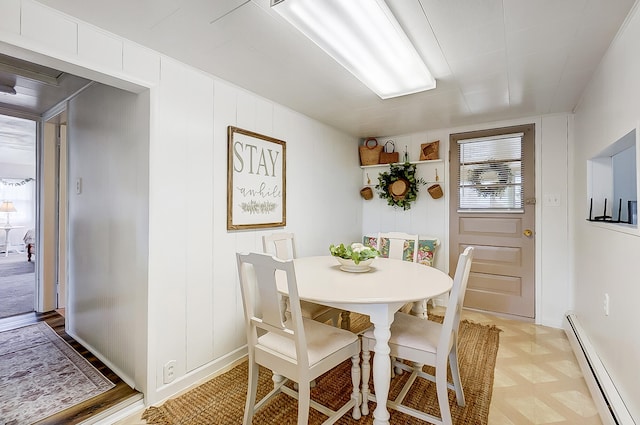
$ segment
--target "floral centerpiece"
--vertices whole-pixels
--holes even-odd
[[[338,261],[342,265],[341,269],[345,271],[369,271],[369,265],[380,253],[377,249],[358,243],[353,243],[347,246],[343,244],[337,246],[332,244],[329,248],[332,256],[336,257]]]

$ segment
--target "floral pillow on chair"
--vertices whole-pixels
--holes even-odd
[[[366,235],[364,236],[363,237],[363,245],[366,246],[376,249],[378,249],[377,246],[377,236],[370,236]]]
[[[434,262],[435,256],[435,252],[439,244],[439,240],[435,239],[419,239],[418,246],[418,254],[417,259],[418,263],[432,267]]]
[[[418,263],[432,267],[435,259],[435,252],[440,243],[438,239],[419,239],[418,244],[418,252],[417,259]],[[377,236],[364,235],[363,238],[363,245],[379,250],[382,258],[389,258],[389,240],[386,238],[381,238],[379,245]],[[404,242],[402,259],[405,261],[413,261],[414,245],[413,240],[405,240]]]

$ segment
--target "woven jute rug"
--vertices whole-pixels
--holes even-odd
[[[148,424],[163,425],[232,425],[242,424],[247,385],[248,367],[246,360],[233,369],[199,386],[176,398],[167,401],[159,407],[150,407],[142,415]],[[494,370],[499,341],[499,329],[494,326],[486,326],[462,320],[459,330],[459,359],[462,383],[465,393],[466,407],[457,406],[454,392],[449,391],[450,406],[454,424],[487,425],[492,391]],[[350,361],[346,361],[336,368],[319,377],[310,395],[313,399],[336,410],[348,400],[351,394]],[[297,424],[297,400],[283,394],[279,395],[255,414],[252,424]],[[431,414],[439,415],[435,383],[418,378],[403,403]],[[273,388],[271,371],[260,367],[257,401]],[[342,425],[351,424],[369,425],[373,423],[373,412],[376,404],[369,402],[370,414],[357,421],[348,413],[335,423]],[[391,424],[424,425],[422,421],[391,409]],[[390,399],[395,398],[410,375],[405,373],[392,379],[389,394]],[[367,316],[352,314],[351,330],[358,332],[370,326]],[[309,424],[321,424],[327,417],[310,408]],[[441,321],[442,317],[430,316],[431,320]]]

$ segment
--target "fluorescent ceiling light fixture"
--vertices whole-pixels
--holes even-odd
[[[386,4],[383,0],[271,0],[271,7],[296,28],[310,39],[383,99],[406,95],[436,88],[436,83],[434,78]]]

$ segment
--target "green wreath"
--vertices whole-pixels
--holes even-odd
[[[511,183],[513,174],[508,164],[497,162],[492,162],[476,168],[469,170],[469,178],[474,188],[480,196],[485,197],[489,196],[494,197],[502,194],[505,190],[507,184]]]
[[[381,199],[386,199],[388,205],[395,207],[402,207],[403,211],[411,208],[411,202],[415,201],[419,190],[419,186],[427,183],[421,178],[416,178],[415,174],[417,165],[406,162],[402,164],[390,164],[390,171],[379,173],[378,180],[378,184],[375,186]]]

